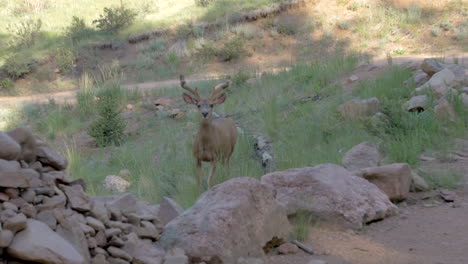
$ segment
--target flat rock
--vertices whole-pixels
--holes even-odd
[[[446,202],[452,202],[456,201],[457,196],[455,192],[445,189],[441,189],[440,192],[440,197]]]
[[[4,248],[8,247],[11,243],[13,239],[14,235],[14,233],[10,230],[5,229],[0,231],[0,248]]]
[[[21,146],[11,137],[6,133],[1,131],[0,132],[0,144],[3,148],[0,148],[0,159],[7,160],[15,160],[20,156],[21,152]]]
[[[424,59],[422,64],[421,65],[421,70],[427,74],[431,76],[440,71],[443,70],[445,65],[436,61],[436,60],[428,58],[427,58],[425,59]]]
[[[12,231],[14,233],[18,232],[26,228],[27,223],[27,219],[25,215],[21,213],[9,218],[4,222],[3,227],[4,229]]]
[[[46,225],[38,221],[32,219],[28,219],[26,228],[15,236],[7,251],[9,255],[19,259],[29,261],[41,263],[60,264],[88,264],[85,260],[69,243],[54,232]]]
[[[164,226],[168,223],[173,219],[180,215],[184,212],[184,209],[172,199],[167,197],[163,197],[161,200],[160,207],[158,212],[157,217],[161,222]]]
[[[406,107],[407,111],[412,112],[422,112],[426,110],[429,105],[429,99],[427,95],[418,95],[410,98],[410,100],[406,103]]]
[[[34,170],[30,169],[21,169],[14,172],[0,172],[0,187],[24,188],[41,187],[43,184],[39,177],[39,173]]]
[[[72,209],[82,212],[86,212],[90,210],[91,206],[90,205],[90,198],[85,194],[83,189],[81,185],[74,185],[70,186],[64,185],[59,185],[60,187],[68,198],[68,202],[69,202]]]
[[[12,160],[6,160],[0,159],[0,172],[13,172],[17,171],[21,169],[20,163],[18,161]]]
[[[394,214],[397,208],[390,201],[387,196],[373,184],[364,179],[356,176],[342,167],[334,164],[323,164],[315,167],[308,167],[275,172],[265,175],[261,179],[263,184],[272,186],[276,191],[276,198],[286,209],[288,215],[294,215],[299,212],[303,211],[307,211],[319,216],[323,219],[332,222],[352,228],[360,228],[366,223],[384,218]]]
[[[68,162],[64,157],[53,150],[43,142],[38,142],[37,153],[38,160],[43,164],[45,165],[49,165],[53,167],[58,170],[64,170],[67,168]]]

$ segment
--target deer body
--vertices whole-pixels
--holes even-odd
[[[208,189],[211,185],[211,180],[215,174],[217,162],[222,161],[225,167],[229,169],[229,160],[234,150],[237,136],[237,129],[234,121],[229,118],[212,118],[212,113],[214,105],[223,103],[227,95],[222,91],[230,85],[230,81],[216,86],[209,98],[201,98],[197,91],[186,86],[183,76],[181,76],[181,87],[187,90],[193,95],[184,93],[183,98],[186,103],[196,105],[201,115],[200,118],[199,128],[193,144],[193,154],[196,161],[197,173],[197,183],[200,187],[202,176],[202,162],[211,162],[211,170],[207,180]]]

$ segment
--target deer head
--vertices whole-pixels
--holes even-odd
[[[228,88],[232,82],[228,79],[226,82],[216,85],[209,96],[210,97],[201,97],[198,92],[197,89],[193,89],[187,86],[183,75],[180,75],[180,83],[181,87],[190,93],[183,93],[183,98],[186,103],[196,105],[200,114],[202,118],[206,119],[210,119],[212,115],[214,105],[224,103],[226,97],[226,93],[224,93],[224,89]]]

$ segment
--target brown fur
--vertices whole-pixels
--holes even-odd
[[[215,173],[217,161],[222,161],[225,167],[229,170],[229,161],[235,147],[237,135],[237,129],[234,121],[229,118],[224,118],[212,119],[213,105],[224,103],[226,96],[223,90],[230,86],[230,81],[216,85],[209,98],[201,98],[197,91],[192,89],[186,85],[184,78],[181,75],[181,87],[193,95],[184,94],[183,97],[186,103],[196,105],[200,113],[200,119],[199,128],[193,146],[193,154],[196,160],[197,172],[197,182],[199,187],[202,176],[202,162],[211,162],[211,170],[207,180],[208,189],[211,185],[211,180]]]

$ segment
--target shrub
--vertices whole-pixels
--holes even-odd
[[[216,0],[195,0],[195,2],[196,6],[203,7],[207,7]]]
[[[98,147],[104,147],[113,144],[117,145],[121,143],[124,137],[124,132],[126,125],[124,119],[120,116],[122,109],[121,111],[120,105],[121,95],[119,86],[109,88],[105,88],[97,94],[98,100],[96,106],[99,116],[99,118],[92,123],[89,129],[89,135],[95,139]]]
[[[36,67],[37,66],[35,61],[28,56],[26,55],[22,55],[16,54],[6,59],[3,69],[7,76],[13,80],[16,80],[20,78],[33,71]]]
[[[13,41],[12,46],[24,46],[28,47],[33,46],[40,32],[42,25],[42,20],[40,19],[35,20],[29,19],[19,23],[15,26],[9,25],[7,30],[12,33],[13,37]]]
[[[220,49],[219,54],[221,60],[224,61],[229,61],[240,58],[242,55],[246,53],[246,51],[244,47],[244,43],[241,37],[237,36],[230,40],[225,43],[224,44],[223,48]]]
[[[86,24],[84,20],[78,17],[74,16],[73,15],[72,21],[70,26],[66,28],[66,35],[73,41],[78,41],[82,39],[84,39],[88,37],[92,34],[93,30],[89,27]]]
[[[71,71],[73,64],[75,60],[75,54],[72,48],[65,46],[57,48],[56,61],[57,65],[59,69],[62,73],[67,73]]]
[[[285,22],[277,25],[277,32],[281,34],[288,35],[295,35],[297,32],[297,26],[295,23],[291,23]]]
[[[9,92],[14,86],[14,82],[9,78],[5,78],[0,80],[0,90]]]
[[[104,7],[103,14],[100,14],[99,19],[93,20],[92,24],[96,24],[96,26],[100,31],[109,32],[115,32],[120,30],[132,24],[136,18],[137,14],[133,9],[127,8],[124,6],[117,7],[105,8]]]

